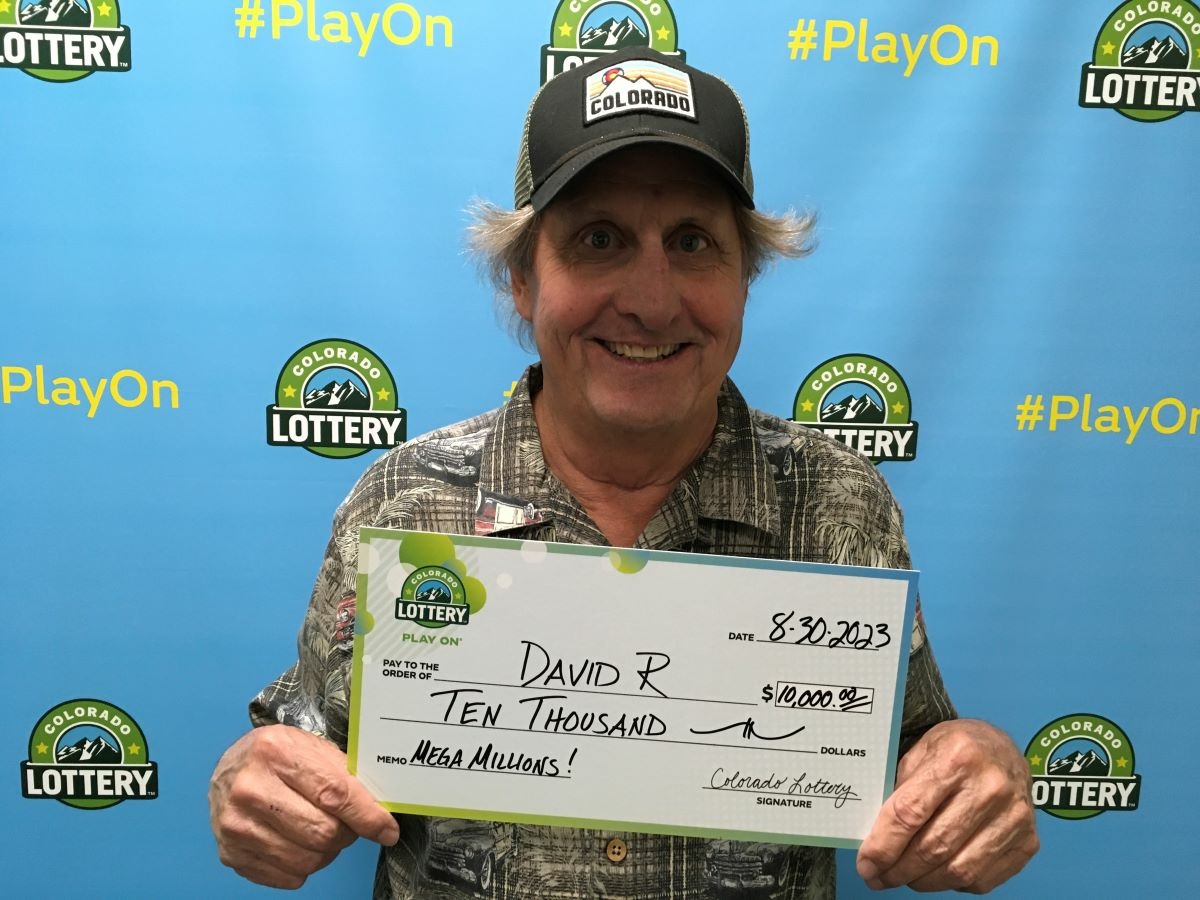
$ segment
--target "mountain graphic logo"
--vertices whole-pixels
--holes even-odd
[[[1031,777],[1033,806],[1062,820],[1091,818],[1109,811],[1133,811],[1139,807],[1141,776],[1135,773],[1134,749],[1128,735],[1110,719],[1092,713],[1077,713],[1055,719],[1039,730],[1030,741],[1024,752]]]
[[[821,408],[821,421],[826,422],[848,422],[883,423],[886,419],[886,413],[877,395],[872,396],[873,392],[865,392],[856,397],[852,392],[838,402],[831,402]]]
[[[125,710],[104,700],[86,698],[59,703],[45,712],[35,725],[30,735],[28,760],[21,762],[22,794],[26,799],[51,799],[79,809],[103,809],[128,800],[150,800],[158,797],[157,764],[150,759],[146,736],[134,718]]]
[[[1164,39],[1152,35],[1142,44],[1128,47],[1122,55],[1122,66],[1130,66],[1152,68],[1185,68],[1188,61],[1187,52],[1176,43],[1174,35],[1168,34]]]
[[[93,738],[82,737],[72,745],[59,747],[56,752],[56,760],[61,763],[65,762],[84,763],[119,763],[122,759],[121,751],[115,747],[101,734]]]
[[[1110,13],[1097,34],[1090,60],[1082,66],[1078,106],[1114,110],[1127,119],[1144,123],[1161,122],[1200,108],[1200,7],[1192,0],[1147,3],[1143,0],[1127,0]]]
[[[579,39],[579,48],[584,49],[593,49],[616,50],[631,46],[648,47],[650,43],[648,36],[631,17],[627,16],[619,22],[614,18],[610,18],[598,26],[587,28]]]
[[[406,411],[397,406],[397,386],[391,372],[374,351],[359,343],[339,338],[328,338],[309,343],[293,353],[281,370],[276,382],[275,402],[267,407],[267,443],[273,446],[301,446],[316,455],[328,458],[353,458],[375,449],[388,449],[406,440]]]
[[[615,93],[624,90],[643,87],[654,88],[654,84],[640,74],[631,79],[627,77],[623,68],[617,67],[606,71],[599,77],[603,86],[599,96],[603,96],[611,92]]]
[[[128,72],[131,67],[131,41],[129,28],[122,24],[118,0],[8,0],[0,3],[0,68],[17,68],[34,77],[51,82],[74,82],[97,72]]]
[[[305,394],[303,404],[307,408],[370,409],[371,401],[363,385],[347,371],[347,377],[341,382],[335,379],[328,382],[320,387],[312,388]]]
[[[647,47],[684,61],[685,53],[678,45],[677,22],[671,4],[664,0],[648,3],[637,0],[560,0],[555,9],[550,23],[550,43],[542,45],[540,82],[544,84],[557,74],[613,52],[631,47]]]
[[[62,27],[87,27],[92,25],[92,16],[85,0],[23,0],[20,11],[21,25],[54,25]]]
[[[906,383],[898,371],[887,362],[873,355],[854,353],[832,357],[819,364],[804,377],[793,401],[793,420],[809,426],[865,455],[877,464],[886,461],[910,461],[916,458],[918,424],[912,417],[912,403]]]
[[[1047,766],[1047,775],[1108,775],[1110,769],[1108,760],[1096,749],[1089,749],[1086,753],[1078,750],[1051,760]]]
[[[452,594],[449,588],[442,582],[435,580],[431,580],[423,583],[417,590],[415,594],[415,599],[422,602],[439,602],[441,603],[450,602]]]

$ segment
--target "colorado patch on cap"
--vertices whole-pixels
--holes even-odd
[[[696,121],[695,102],[690,75],[683,71],[651,60],[631,59],[588,76],[585,83],[585,123],[589,124],[604,118],[633,112],[672,115]]]

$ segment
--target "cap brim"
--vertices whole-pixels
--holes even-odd
[[[593,163],[618,150],[638,144],[653,143],[673,145],[695,152],[714,164],[718,172],[723,176],[734,195],[748,209],[754,209],[753,199],[747,192],[738,173],[734,172],[728,163],[709,147],[687,136],[669,132],[657,132],[648,130],[643,133],[608,139],[584,148],[562,162],[531,195],[531,205],[535,211],[542,211],[566,185]]]

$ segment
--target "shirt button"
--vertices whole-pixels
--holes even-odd
[[[606,849],[606,854],[609,860],[614,864],[622,862],[628,854],[628,847],[625,841],[620,838],[615,837],[609,840]]]

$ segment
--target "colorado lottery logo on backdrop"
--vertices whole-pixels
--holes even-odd
[[[556,75],[606,54],[628,47],[646,47],[684,59],[685,53],[678,48],[675,17],[670,4],[656,0],[620,0],[562,0],[555,11],[551,26],[551,43],[543,46],[541,57],[541,84],[545,83]]]
[[[156,799],[158,792],[156,763],[149,761],[147,742],[140,728],[129,714],[115,705],[97,699],[80,699],[62,703],[48,710],[35,725],[29,740],[29,760],[21,763],[22,795],[29,799],[53,799],[75,808],[96,809],[109,807],[128,799]]]
[[[76,81],[95,72],[121,72],[130,70],[131,51],[129,27],[121,25],[118,2],[113,0],[0,0],[0,67],[18,68],[30,75],[47,81],[60,82]]]
[[[1113,721],[1093,714],[1072,714],[1055,720],[1043,727],[1029,743],[1025,753],[1032,777],[1033,806],[1059,818],[1068,819],[1092,818],[1106,811],[1130,811],[1138,808],[1141,776],[1134,774],[1134,752],[1128,737]]]
[[[854,354],[835,357],[820,364],[806,376],[797,393],[794,403],[793,420],[817,429],[869,457],[873,462],[914,460],[916,453],[918,424],[911,419],[911,402],[906,384],[898,372],[885,361],[869,355]]]
[[[1079,106],[1114,109],[1128,118],[1143,122],[1161,121],[1175,117],[1184,111],[1195,111],[1200,103],[1200,9],[1194,3],[1177,0],[1132,0],[1118,7],[1103,24],[1096,39],[1091,62],[1083,65],[1079,99]]]
[[[361,344],[339,339],[324,339],[309,344],[294,353],[284,366],[277,380],[275,404],[267,407],[267,442],[277,446],[301,446],[318,455],[333,458],[357,457],[371,450],[393,447],[406,440],[406,412],[397,406],[395,381],[387,367],[375,353]]]

